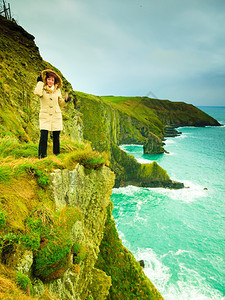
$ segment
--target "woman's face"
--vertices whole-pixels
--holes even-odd
[[[51,76],[47,78],[47,84],[50,88],[51,87],[53,86],[55,81],[54,77]]]

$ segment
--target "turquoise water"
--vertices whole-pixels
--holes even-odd
[[[143,259],[145,263],[144,270],[146,274],[159,290],[166,300],[192,300],[225,299],[225,162],[225,126],[220,127],[207,127],[203,128],[185,127],[179,129],[183,134],[179,137],[167,139],[165,148],[170,154],[152,155],[143,155],[142,145],[122,145],[122,149],[135,156],[139,162],[150,162],[154,160],[167,171],[172,179],[184,182],[187,188],[180,190],[171,190],[159,188],[139,188],[130,186],[113,190],[112,200],[114,204],[114,216],[120,236],[125,246],[133,253],[137,260]],[[225,123],[225,107],[199,107],[224,125]]]

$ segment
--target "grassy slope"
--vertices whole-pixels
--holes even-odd
[[[110,96],[106,97],[107,96],[101,98],[107,103],[107,104],[120,111],[124,114],[126,114],[146,125],[153,134],[159,135],[163,132],[164,126],[160,119],[159,118],[152,109],[144,105],[143,105],[141,97],[114,97]]]
[[[146,112],[149,117],[149,120],[153,121],[155,125],[156,124],[155,120],[159,119],[161,123],[165,125],[186,126],[205,126],[207,125],[216,126],[220,125],[216,120],[199,109],[193,105],[182,102],[173,102],[168,100],[164,100],[154,99],[146,97],[124,97],[110,96],[106,96],[101,98],[118,109],[123,111],[132,115],[135,114],[137,119],[139,119],[142,112]],[[144,119],[147,121],[147,118]]]

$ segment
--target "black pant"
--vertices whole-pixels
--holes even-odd
[[[41,134],[39,143],[39,147],[38,154],[39,158],[43,158],[47,156],[47,146],[48,134],[48,130],[41,130]],[[60,153],[60,142],[59,138],[60,134],[60,131],[53,131],[53,152],[56,156],[57,155]]]

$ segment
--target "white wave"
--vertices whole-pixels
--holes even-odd
[[[185,128],[196,129],[200,127],[192,126],[182,126],[184,127],[179,127],[176,129],[181,130],[183,129],[181,128]],[[182,132],[182,134],[183,134],[183,133]]]
[[[153,161],[154,160],[145,159],[143,158],[139,158],[141,159],[136,159],[139,163],[143,164],[148,163],[152,163]]]
[[[170,153],[165,153],[165,155],[177,155],[173,152],[168,152]]]
[[[128,242],[125,238],[125,237],[124,233],[118,230],[118,234],[120,239],[121,239],[123,244],[126,248],[130,249],[131,245],[130,246],[130,242]]]
[[[170,300],[211,300],[211,299],[218,300],[225,300],[225,298],[219,291],[212,288],[206,281],[204,277],[203,277],[195,271],[187,268],[182,264],[179,265],[180,270],[177,276],[178,279],[175,283],[172,276],[172,272],[169,267],[162,263],[162,260],[165,255],[161,256],[157,255],[151,248],[142,249],[140,248],[135,252],[133,253],[137,261],[144,260],[145,266],[143,270],[148,278],[150,279],[160,292],[165,299]],[[188,251],[179,249],[174,255],[180,255],[183,253]]]
[[[189,251],[180,249],[174,254],[177,255],[182,255],[184,253],[189,253]]]
[[[213,299],[216,300],[220,300],[225,299],[222,294],[222,293],[217,290],[213,289],[207,282],[205,277],[202,277],[199,273],[192,269],[187,268],[183,264],[179,264],[180,270],[178,274],[178,281],[174,284],[169,284],[167,291],[165,291],[165,298],[169,300],[196,300],[194,299],[203,300],[209,300]]]
[[[193,133],[189,133],[185,132],[186,133],[183,133],[175,138],[178,139],[185,139],[183,138],[191,137],[189,136]]]
[[[168,139],[163,142],[167,145],[171,144],[175,144],[177,142],[173,139]]]
[[[144,203],[146,203],[148,200],[146,197],[145,200],[138,200],[134,201],[136,202],[136,208],[134,220],[134,223],[138,223],[136,222],[143,224],[147,222],[147,218],[145,218],[141,216],[140,217],[140,212]]]
[[[170,300],[210,300],[224,300],[225,298],[220,292],[212,288],[204,281],[200,284],[197,286],[194,285],[189,282],[184,282],[183,280],[179,280],[176,284],[170,284],[165,292],[166,293],[162,293],[165,299]]]
[[[130,185],[125,187],[113,188],[112,190],[114,195],[115,194],[123,194],[128,196],[132,196],[140,191],[141,188],[139,187],[134,186]]]
[[[136,260],[141,261],[139,260],[144,260],[145,266],[143,270],[147,277],[154,283],[156,287],[160,289],[164,289],[172,275],[169,268],[162,263],[155,252],[150,248],[142,249],[143,248],[138,248],[137,252],[133,253],[136,259]]]
[[[183,181],[178,179],[178,181],[184,182],[185,188],[181,189],[175,189],[151,188],[147,188],[149,189],[164,195],[168,195],[171,199],[179,201],[182,201],[187,203],[195,201],[199,198],[206,197],[208,196],[208,192],[210,191],[203,189],[206,188],[202,186],[194,183],[190,181],[184,180]]]
[[[134,218],[134,223],[138,223],[143,225],[147,223],[148,219],[147,221],[147,218],[140,217],[140,216],[137,212]]]

